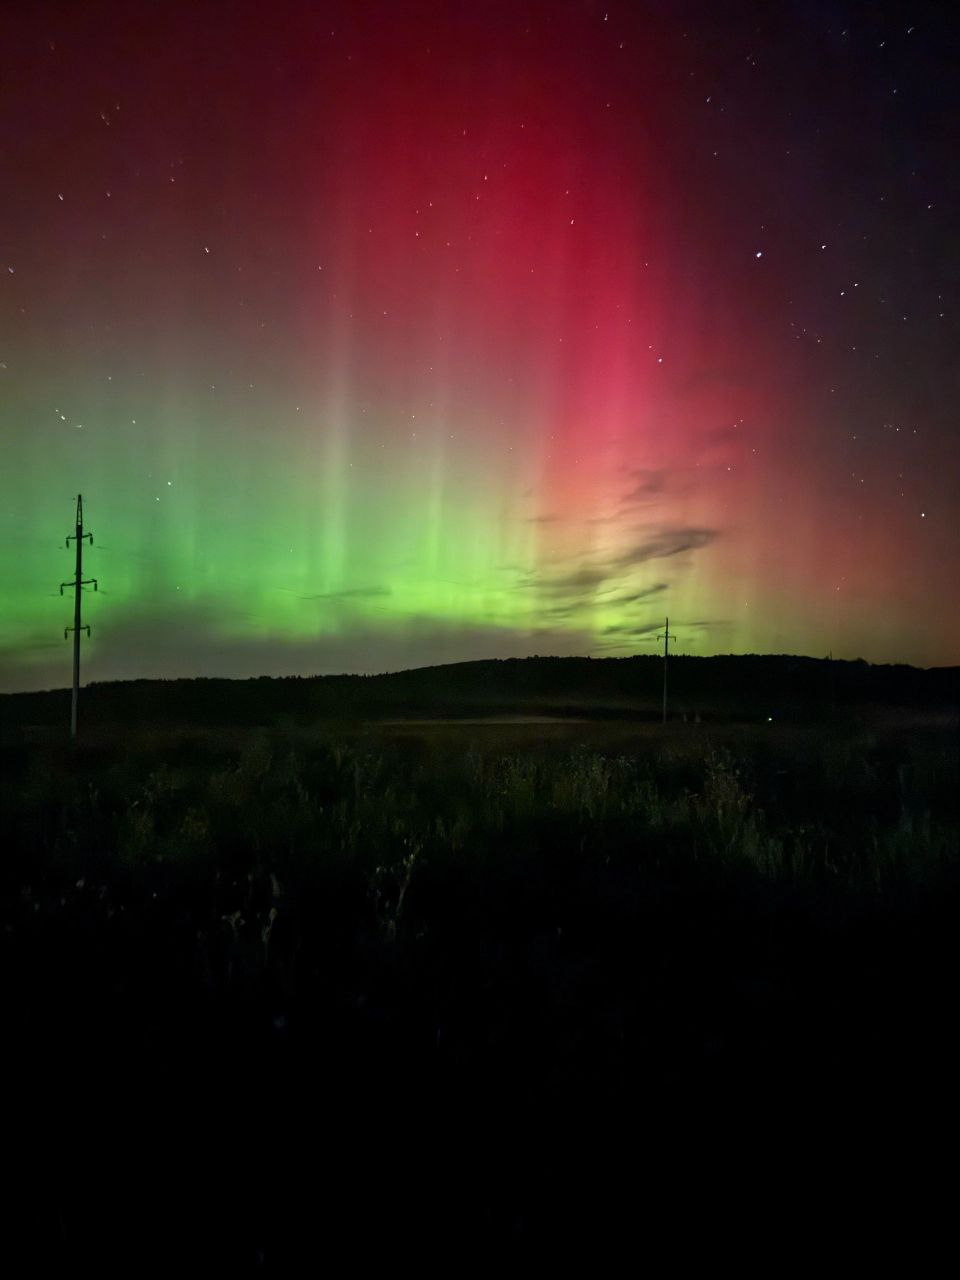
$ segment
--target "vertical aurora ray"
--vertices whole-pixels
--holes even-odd
[[[948,394],[951,360],[937,236],[899,199],[898,222],[837,179],[856,153],[876,191],[900,190],[896,127],[884,118],[883,147],[850,112],[843,75],[799,115],[783,105],[820,67],[822,35],[795,16],[761,28],[706,7],[681,22],[640,4],[596,13],[591,5],[282,4],[266,27],[259,6],[172,7],[162,21],[105,1],[82,17],[21,13],[11,23],[5,134],[12,195],[2,217],[0,423],[6,484],[0,530],[8,556],[0,583],[0,681],[6,689],[64,682],[59,546],[77,490],[84,493],[103,598],[91,599],[87,677],[369,670],[530,652],[630,654],[668,610],[683,652],[793,651],[932,663],[957,660],[960,632],[942,591],[958,559],[957,531],[943,517],[959,496]],[[741,68],[740,42],[759,31],[764,66]],[[919,94],[904,45],[901,84]]]

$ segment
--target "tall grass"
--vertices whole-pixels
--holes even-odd
[[[870,735],[824,740],[802,755],[793,744],[781,752],[762,740],[728,744],[698,737],[616,755],[586,744],[559,751],[485,749],[437,754],[421,747],[385,742],[294,744],[261,732],[240,751],[219,749],[215,739],[196,741],[164,760],[146,749],[75,757],[38,750],[5,775],[2,797],[8,855],[3,872],[7,894],[48,881],[51,894],[88,864],[105,876],[143,883],[278,877],[308,882],[329,873],[365,884],[367,902],[395,939],[415,883],[425,864],[540,856],[551,848],[575,850],[577,856],[641,860],[649,847],[682,865],[745,870],[772,879],[834,879],[866,891],[949,872],[958,818],[948,779],[956,757],[945,744],[881,752]]]
[[[948,1062],[940,1035],[954,990],[958,849],[957,743],[935,736],[697,731],[664,734],[586,731],[570,742],[495,734],[457,741],[453,731],[328,737],[261,731],[246,738],[186,735],[177,744],[134,735],[112,749],[19,749],[0,760],[0,964],[11,992],[4,1023],[37,1108],[49,1107],[82,1077],[88,1090],[114,1091],[120,1079],[150,1108],[178,1077],[204,1128],[211,1100],[227,1094],[226,1114],[244,1148],[255,1131],[265,1134],[263,1160],[238,1166],[257,1188],[274,1175],[273,1143],[282,1132],[300,1138],[308,1115],[324,1116],[313,1149],[322,1153],[329,1116],[439,1115],[543,1112],[560,1131],[576,1098],[592,1126],[604,1101],[613,1127],[638,1108],[673,1116],[700,1097],[737,1116],[731,1097],[761,1094],[790,1107],[814,1091],[844,1099],[866,1081],[881,1081],[885,1105],[911,1063]],[[288,1164],[300,1177],[303,1149]]]

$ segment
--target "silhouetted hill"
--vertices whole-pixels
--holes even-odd
[[[144,680],[91,684],[82,693],[84,723],[235,725],[413,717],[536,714],[650,719],[659,715],[662,686],[662,658],[645,655],[618,659],[540,657],[475,661],[382,674],[276,678]],[[834,661],[788,656],[729,655],[705,658],[679,656],[670,658],[670,718],[699,715],[704,719],[810,719],[854,713],[867,706],[913,708],[956,714],[960,667],[919,669],[903,665],[874,666],[862,661]],[[69,714],[69,689],[0,696],[0,727],[59,724]]]

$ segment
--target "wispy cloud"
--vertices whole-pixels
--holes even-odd
[[[580,599],[564,603],[547,606],[539,611],[544,618],[548,618],[556,622],[560,622],[571,617],[582,610],[584,602]]]
[[[656,632],[662,623],[638,625],[629,623],[612,624],[603,628],[601,634],[606,635],[617,635],[642,636]]]
[[[631,488],[620,500],[621,508],[646,505],[660,497],[666,488],[668,473],[664,468],[656,469],[633,469],[628,473],[632,482]]]
[[[640,587],[625,581],[632,569],[654,560],[670,558],[686,552],[694,552],[712,543],[720,534],[716,529],[690,526],[654,525],[640,529],[640,540],[627,548],[580,564],[566,570],[520,573],[508,590],[537,593],[546,598],[545,608],[557,619],[569,616],[601,596],[603,605],[627,606],[649,600],[666,592],[670,584],[663,581]]]
[[[596,566],[584,566],[567,574],[543,580],[537,584],[540,588],[549,592],[564,593],[570,591],[593,590],[607,580],[609,573],[606,567],[598,565]]]
[[[640,542],[618,556],[612,563],[619,567],[641,564],[654,559],[667,558],[688,551],[701,549],[714,541],[718,536],[718,531],[714,529],[693,527],[663,527],[652,531]]]
[[[635,592],[629,592],[614,596],[604,601],[604,605],[619,605],[639,602],[661,594],[668,590],[669,583],[661,582]]]

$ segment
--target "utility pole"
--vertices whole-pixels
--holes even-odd
[[[663,639],[664,643],[663,686],[662,713],[662,721],[664,725],[667,723],[667,673],[668,657],[669,639],[676,639],[676,636],[669,633],[669,620],[667,616],[665,619],[665,629],[663,635],[658,635],[657,639]]]
[[[96,592],[98,588],[97,579],[82,580],[82,545],[85,538],[89,539],[92,546],[92,534],[83,532],[82,496],[78,494],[77,502],[75,534],[66,536],[67,549],[71,540],[76,541],[76,561],[74,582],[60,583],[60,594],[63,595],[64,587],[75,587],[74,628],[64,628],[64,640],[71,630],[74,635],[72,703],[71,708],[71,741],[76,743],[78,728],[78,708],[80,653],[80,634],[83,629],[90,635],[90,626],[81,627],[81,591],[83,586],[92,583]]]

